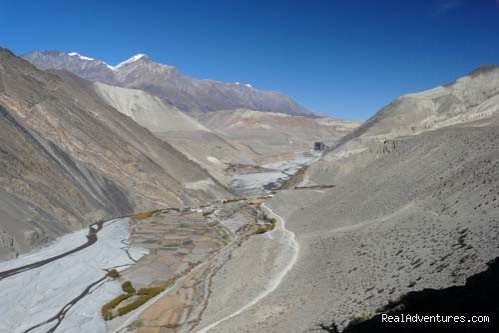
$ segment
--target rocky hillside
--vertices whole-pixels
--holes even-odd
[[[324,156],[322,160],[312,167],[309,173],[311,179],[315,177],[317,181],[321,182],[343,172],[349,172],[353,170],[350,166],[365,166],[365,160],[361,152],[390,152],[403,138],[448,127],[470,127],[499,126],[499,66],[487,66],[478,69],[454,82],[418,93],[410,94],[400,97],[382,109],[353,132],[342,139],[336,148]],[[349,163],[331,163],[348,158]],[[326,170],[324,177],[319,176]]]
[[[258,156],[247,147],[228,140],[221,135],[215,133],[204,126],[195,119],[190,117],[173,106],[164,103],[159,98],[146,93],[140,90],[116,87],[96,82],[93,86],[96,93],[104,99],[108,104],[149,130],[156,136],[166,141],[189,158],[199,164],[218,180],[227,185],[230,179],[225,170],[229,165],[238,164],[248,165],[255,164]]]
[[[140,90],[117,87],[95,82],[94,87],[97,94],[106,102],[144,127],[154,133],[158,133],[174,131],[208,131],[208,129],[202,125],[196,120],[190,117],[176,108],[175,106],[164,103],[157,97],[151,95]]]
[[[341,141],[346,142],[353,138],[375,138],[384,139],[407,135],[415,135],[427,131],[449,126],[466,126],[470,124],[474,126],[489,125],[493,122],[498,123],[493,118],[497,116],[499,109],[499,66],[483,66],[451,83],[439,86],[426,91],[401,96],[378,112],[350,135]]]
[[[226,83],[210,80],[202,80],[191,78],[182,74],[174,67],[152,61],[147,55],[139,54],[115,66],[111,66],[101,61],[97,60],[74,53],[68,53],[56,51],[34,51],[22,56],[41,69],[59,69],[69,71],[85,79],[128,88],[140,89],[159,97],[166,102],[174,105],[183,111],[197,115],[212,111],[242,108],[256,110],[308,116],[315,116],[312,112],[307,110],[288,97],[278,93],[255,89],[248,85],[236,83]]]
[[[257,309],[239,317],[232,329],[242,332],[269,309],[287,309],[274,319],[265,322],[262,332],[290,331],[301,332],[314,329],[321,323],[335,322],[341,328],[354,318],[367,318],[380,308],[409,292],[429,288],[438,289],[464,284],[467,278],[486,269],[486,263],[499,256],[498,240],[499,230],[499,129],[495,127],[474,127],[460,128],[450,127],[424,133],[401,140],[395,149],[381,153],[367,150],[347,158],[329,162],[307,170],[305,177],[313,179],[309,184],[331,184],[336,186],[329,189],[291,190],[279,193],[271,202],[271,207],[286,219],[286,227],[296,234],[300,247],[300,258],[277,292],[272,295]],[[300,299],[313,299],[315,302],[301,303]]]
[[[320,324],[336,323],[340,329],[353,320],[368,318],[378,310],[409,292],[427,288],[438,289],[464,284],[468,278],[485,270],[488,262],[499,256],[499,149],[499,68],[488,67],[476,71],[450,84],[420,93],[403,96],[384,108],[302,174],[300,189],[284,191],[275,196],[269,206],[286,220],[286,227],[295,233],[299,243],[300,255],[295,265],[278,289],[262,301],[258,308],[247,311],[229,323],[232,330],[245,331],[256,321],[270,312],[278,311],[279,315],[265,321],[259,329],[263,332],[289,331],[301,332],[318,328]],[[318,187],[306,188],[311,185],[332,185],[325,189]],[[227,326],[220,325],[218,330],[223,331]],[[315,302],[302,302],[311,298]]]
[[[179,206],[208,201],[229,195],[223,186],[219,185],[209,174],[168,144],[160,140],[134,121],[116,110],[95,93],[93,84],[65,72],[48,73],[37,69],[28,62],[16,56],[6,49],[0,49],[0,215],[0,257],[14,256],[66,232],[80,228],[99,219],[168,206]]]

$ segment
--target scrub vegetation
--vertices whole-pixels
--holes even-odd
[[[127,281],[122,284],[122,288],[125,293],[118,296],[104,305],[101,310],[101,313],[104,320],[110,320],[116,317],[124,315],[136,309],[168,288],[174,285],[177,277],[173,277],[160,286],[156,287],[141,288],[138,290],[135,289],[130,281]],[[125,302],[126,300],[130,301]]]

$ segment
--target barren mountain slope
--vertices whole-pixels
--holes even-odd
[[[94,92],[91,83],[64,72],[54,74],[41,71],[4,49],[0,49],[0,107],[1,113],[0,170],[2,186],[0,192],[1,232],[2,257],[25,251],[64,232],[77,229],[97,219],[167,206],[180,206],[196,202],[213,200],[228,195],[226,190],[197,165],[166,143],[158,139],[147,130],[105,103]]]
[[[258,157],[246,146],[230,142],[220,135],[213,132],[173,106],[165,103],[157,97],[148,94],[140,90],[116,87],[94,82],[95,90],[106,102],[144,127],[148,129],[156,136],[166,141],[189,158],[203,167],[213,176],[225,184],[230,180],[225,170],[230,164],[255,164],[254,158]]]
[[[175,106],[164,103],[159,98],[146,93],[140,90],[123,88],[108,85],[97,82],[94,84],[95,92],[109,104],[118,110],[131,118],[144,127],[155,133],[174,131],[207,131],[209,130],[195,120],[178,110]]]
[[[174,67],[154,62],[147,55],[141,54],[134,56],[114,67],[108,65],[103,62],[74,53],[68,53],[56,51],[34,51],[22,56],[41,69],[60,69],[67,70],[86,79],[124,87],[140,89],[159,97],[163,100],[174,105],[180,109],[197,115],[207,112],[227,109],[246,108],[256,110],[310,116],[315,115],[286,96],[278,93],[255,89],[248,85],[236,83],[225,83],[217,81],[196,79],[185,76]]]
[[[499,255],[499,127],[497,111],[497,69],[488,68],[461,79],[450,85],[419,94],[403,97],[382,110],[340,145],[304,171],[301,186],[324,184],[336,186],[331,188],[290,190],[279,192],[268,205],[286,221],[286,228],[295,233],[299,246],[298,259],[275,291],[241,314],[231,317],[232,309],[223,309],[224,299],[232,296],[213,293],[207,313],[213,313],[216,308],[219,315],[204,318],[203,327],[224,316],[229,318],[216,326],[216,332],[251,332],[256,322],[260,332],[302,332],[317,328],[318,323],[335,321],[341,328],[354,318],[365,317],[409,291],[427,288],[443,288],[464,283],[466,278],[486,269],[486,263]],[[237,273],[228,271],[213,280],[214,289],[235,281]]]
[[[203,121],[206,126],[225,135],[230,139],[249,146],[259,153],[269,155],[281,152],[286,153],[304,151],[312,149],[314,141],[323,141],[330,145],[334,144],[342,137],[348,134],[360,124],[360,122],[339,120],[332,118],[311,118],[274,113],[240,109],[238,110],[229,110],[208,114]]]
[[[372,162],[334,180],[334,188],[313,190],[287,190],[276,195],[268,205],[285,219],[287,228],[296,234],[299,245],[298,260],[275,291],[244,312],[219,324],[214,332],[251,332],[257,322],[259,332],[305,332],[320,323],[333,321],[342,326],[355,317],[365,316],[410,290],[420,290],[424,288],[442,288],[457,284],[463,284],[466,278],[485,269],[485,263],[499,255],[499,127],[483,127],[479,128],[446,128],[403,139],[390,151],[361,153]],[[213,293],[207,312],[220,314],[216,317],[206,317],[201,326],[206,326],[215,320],[231,314],[234,310],[223,308],[224,298],[234,296]],[[236,281],[239,273],[228,271],[213,280],[213,285],[217,290]]]
[[[376,150],[385,151],[393,149],[397,137],[409,136],[450,126],[461,127],[474,127],[499,125],[499,66],[488,66],[478,69],[452,83],[421,92],[402,96],[381,110],[350,134],[344,137],[336,148],[323,156],[322,160],[310,167],[307,176],[307,180],[316,182],[333,181],[334,177],[353,170],[370,162],[357,153]]]

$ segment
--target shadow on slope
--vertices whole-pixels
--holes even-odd
[[[426,333],[433,332],[443,333],[458,332],[490,333],[499,331],[499,322],[497,321],[499,312],[499,257],[488,263],[488,270],[467,278],[465,286],[455,286],[439,290],[427,289],[415,292],[410,292],[397,301],[390,303],[380,310],[390,316],[415,315],[423,316],[427,315],[454,316],[465,316],[465,322],[430,323],[420,323],[382,322],[382,312],[365,321],[352,320],[342,333],[360,333],[367,332],[372,333],[381,332],[385,333],[394,332]],[[335,323],[318,325],[320,330],[328,332],[339,332]],[[490,319],[488,323],[478,323],[466,322],[473,316],[488,316]]]

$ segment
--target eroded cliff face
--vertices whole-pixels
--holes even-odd
[[[66,232],[77,229],[97,220],[168,206],[180,206],[209,201],[229,195],[227,191],[196,164],[129,118],[114,109],[100,99],[91,87],[91,83],[64,72],[54,73],[43,72],[4,49],[0,49],[0,199],[0,256],[4,257],[27,251]]]

